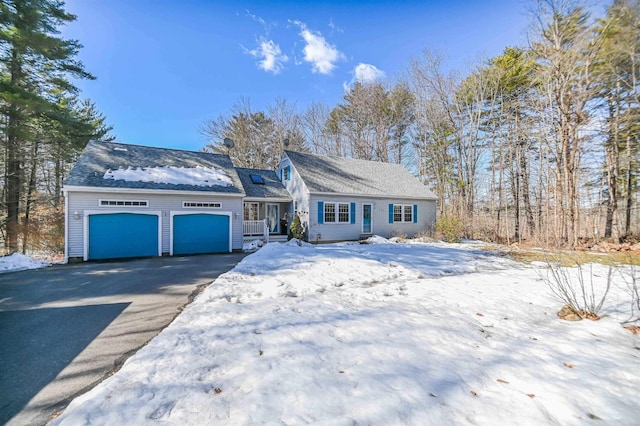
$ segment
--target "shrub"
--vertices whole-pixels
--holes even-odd
[[[462,238],[464,229],[462,220],[458,216],[445,215],[441,215],[437,220],[435,226],[436,233],[446,242],[457,242]]]
[[[589,271],[585,271],[584,265],[577,261],[575,263],[576,269],[566,267],[557,262],[547,261],[548,272],[544,280],[552,292],[564,305],[558,315],[564,319],[579,319],[586,318],[594,320],[600,319],[599,312],[602,307],[611,286],[613,272],[613,268],[609,266],[604,288],[594,284],[593,264],[589,264]]]
[[[289,228],[289,240],[294,238],[299,240],[308,241],[307,235],[306,228],[300,218],[299,214],[295,214],[295,216]]]

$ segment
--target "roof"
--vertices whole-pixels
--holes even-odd
[[[275,172],[271,170],[267,170],[246,168],[235,168],[241,181],[247,197],[260,198],[285,198],[290,200],[291,196],[280,180]],[[253,175],[262,177],[264,184],[254,183],[251,177]]]
[[[121,188],[195,191],[244,195],[243,187],[230,158],[226,155],[124,144],[114,142],[90,141],[63,184],[67,187],[72,186],[111,188]]]
[[[289,151],[284,151],[292,163],[310,192],[345,194],[372,196],[423,199],[436,199],[435,195],[403,166],[398,164],[380,162]]]

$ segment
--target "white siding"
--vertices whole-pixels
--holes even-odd
[[[282,176],[281,171],[284,167],[289,166],[291,167],[291,175],[290,180],[283,182],[287,190],[291,195],[291,196],[294,201],[291,206],[292,212],[296,202],[298,203],[298,211],[303,212],[301,216],[302,220],[308,219],[310,210],[309,197],[309,193],[301,177],[286,155],[285,153],[279,167],[278,176]]]
[[[66,193],[68,201],[67,230],[68,239],[67,243],[68,249],[67,258],[82,258],[84,252],[83,241],[84,235],[82,218],[85,210],[116,211],[161,211],[162,241],[162,252],[167,255],[170,251],[170,211],[182,211],[197,212],[203,210],[210,212],[217,211],[217,209],[207,209],[183,208],[183,201],[220,201],[222,205],[220,212],[231,212],[232,224],[232,250],[242,250],[242,197],[231,197],[219,194],[209,194],[205,193],[198,195],[130,193],[114,192],[79,192],[71,191]],[[149,207],[99,207],[99,199],[138,200],[149,200]],[[81,219],[74,219],[75,211],[80,215]]]
[[[436,209],[436,202],[424,200],[390,199],[349,196],[317,195],[313,194],[310,198],[310,217],[309,240],[313,242],[322,242],[352,240],[358,240],[362,232],[362,204],[372,204],[372,233],[388,238],[401,233],[410,237],[418,233],[431,230],[435,221]],[[329,202],[335,202],[356,203],[355,224],[343,223],[318,224],[318,201]],[[417,223],[389,223],[389,204],[405,204],[418,205]]]

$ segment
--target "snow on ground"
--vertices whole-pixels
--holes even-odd
[[[188,168],[182,167],[160,166],[162,167],[132,168],[112,170],[110,168],[103,176],[104,179],[147,182],[174,184],[180,184],[202,186],[231,186],[232,182],[225,172],[221,170],[213,168],[198,167]]]
[[[580,425],[597,419],[598,424],[637,425],[640,408],[640,339],[618,324],[628,312],[618,277],[601,321],[566,322],[554,315],[560,307],[543,282],[544,271],[480,250],[478,245],[398,244],[377,240],[378,244],[298,245],[294,242],[268,244],[216,280],[174,322],[134,356],[116,374],[73,402],[53,425],[174,424],[318,424],[323,425],[386,424],[547,424]],[[605,267],[595,265],[596,286],[607,276]]]
[[[43,268],[51,265],[49,262],[34,259],[28,256],[16,253],[8,256],[0,257],[0,273],[3,272],[17,271],[22,270]]]

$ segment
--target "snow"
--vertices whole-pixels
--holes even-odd
[[[243,251],[246,252],[251,252],[255,251],[261,247],[263,246],[263,241],[259,239],[255,239],[257,240],[251,240],[253,241],[243,243]]]
[[[232,182],[225,172],[219,169],[202,167],[199,166],[191,168],[180,167],[160,166],[162,167],[134,168],[121,169],[113,170],[109,169],[103,176],[104,179],[159,183],[192,185],[199,186],[231,186]]]
[[[478,244],[395,243],[376,238],[372,244],[345,243],[315,246],[293,242],[267,244],[211,284],[174,322],[129,360],[120,371],[84,395],[76,398],[52,425],[173,424],[318,424],[322,425],[371,424],[549,424],[580,425],[599,418],[602,424],[637,425],[640,408],[640,338],[620,326],[630,307],[618,273],[600,321],[565,322],[555,315],[561,306],[544,283],[545,271],[480,249]],[[608,273],[603,265],[593,265],[594,285],[602,285]]]
[[[5,272],[43,268],[51,265],[49,262],[34,259],[28,256],[16,253],[8,256],[0,257],[0,273]]]

